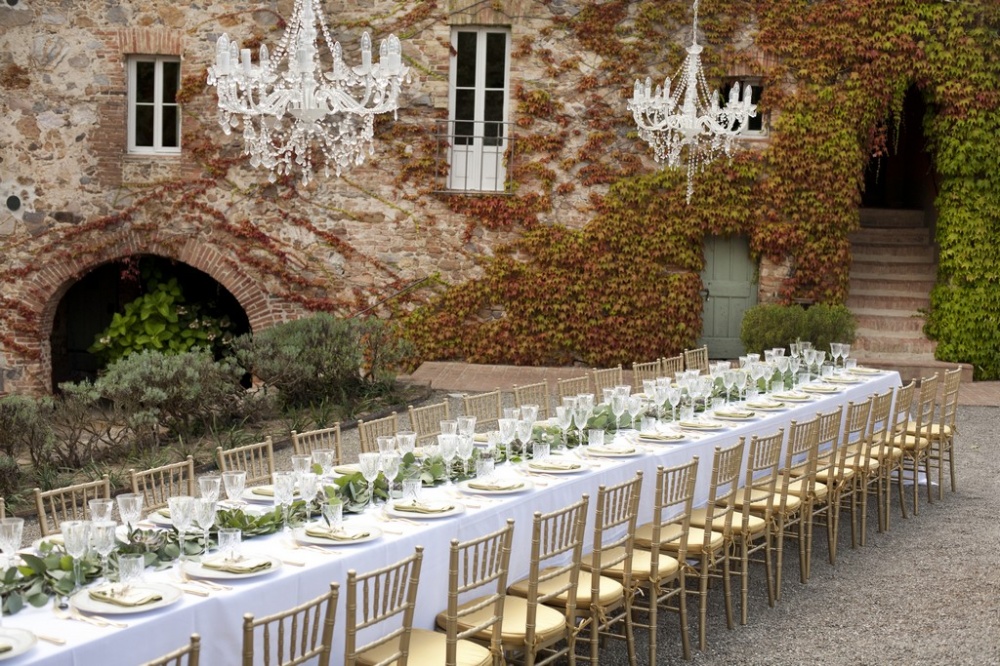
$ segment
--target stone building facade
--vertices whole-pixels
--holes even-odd
[[[241,158],[239,130],[226,137],[216,122],[214,90],[205,87],[205,73],[215,56],[214,43],[222,31],[241,41],[277,42],[281,18],[291,16],[292,1],[187,3],[153,0],[94,3],[88,0],[8,0],[0,6],[0,198],[0,317],[4,390],[51,390],[51,337],[55,313],[64,294],[79,279],[101,265],[129,256],[153,255],[189,264],[222,284],[242,305],[254,331],[322,308],[349,316],[429,278],[453,284],[480,275],[479,260],[518,231],[516,226],[480,225],[458,199],[505,192],[463,192],[446,194],[435,124],[450,117],[455,30],[496,28],[506,35],[509,60],[505,118],[512,133],[535,142],[530,164],[521,164],[517,192],[540,202],[530,213],[538,223],[583,227],[593,215],[592,198],[607,191],[607,179],[588,178],[588,164],[600,157],[611,170],[618,160],[635,168],[654,169],[644,145],[628,134],[623,90],[603,74],[615,64],[590,48],[584,36],[563,26],[590,3],[583,0],[416,0],[408,3],[332,0],[322,3],[336,37],[343,41],[347,62],[357,62],[360,30],[367,26],[378,40],[392,30],[400,36],[412,80],[405,88],[398,119],[379,123],[374,156],[341,177],[318,178],[307,186],[288,181],[271,182]],[[172,153],[140,153],[129,148],[130,60],[140,56],[164,57],[180,63],[180,151]],[[776,292],[786,266],[765,266],[760,270],[762,298]],[[619,116],[599,148],[593,145],[597,112]],[[686,3],[676,3],[678,31],[685,24]]]

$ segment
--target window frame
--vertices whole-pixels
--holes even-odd
[[[182,123],[181,106],[179,102],[167,103],[163,102],[164,82],[163,67],[165,63],[177,64],[178,69],[177,82],[179,91],[181,77],[180,72],[181,58],[176,56],[131,54],[127,59],[128,82],[127,87],[127,153],[137,155],[177,155],[181,153],[182,141]],[[154,98],[152,103],[153,111],[153,146],[136,145],[136,132],[138,120],[137,108],[140,104],[137,99],[137,67],[139,63],[154,63]],[[177,107],[177,146],[163,146],[163,111],[166,106]]]
[[[757,76],[729,76],[724,78],[718,89],[720,97],[720,104],[724,107],[728,99],[728,95],[732,85],[739,83],[743,87],[750,85],[753,90],[752,96],[756,94],[757,101],[753,103],[758,104],[764,89],[762,77]],[[757,117],[761,123],[760,129],[754,129],[746,128],[739,133],[738,139],[765,139],[769,137],[770,121],[770,113],[758,110]]]

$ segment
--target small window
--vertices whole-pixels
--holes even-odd
[[[180,153],[180,108],[176,98],[180,82],[180,60],[176,57],[144,56],[132,56],[128,62],[129,79],[128,84],[129,118],[128,129],[128,148],[130,153]]]
[[[741,92],[747,86],[751,86],[751,102],[758,105],[764,88],[760,79],[749,78],[737,79],[733,78],[726,81],[720,89],[720,105],[725,108],[732,87],[738,83],[741,87]],[[762,137],[767,135],[768,122],[767,113],[758,110],[757,114],[748,120],[747,126],[740,136],[751,138]]]

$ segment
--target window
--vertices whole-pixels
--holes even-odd
[[[740,79],[733,78],[726,81],[720,89],[720,105],[725,108],[732,87],[736,84],[741,84],[741,94],[745,86],[751,86],[751,101],[754,105],[759,103],[763,87],[761,80],[752,78]],[[749,119],[746,127],[740,136],[750,138],[767,137],[767,113],[758,110],[756,116]]]
[[[450,76],[450,106],[449,131],[451,148],[449,158],[449,190],[501,191],[505,189],[506,173],[505,156],[509,134],[506,122],[509,99],[509,32],[503,29],[489,28],[462,28],[454,31],[452,37],[453,58]]]
[[[128,62],[128,99],[129,105],[128,134],[128,148],[130,153],[180,153],[180,109],[176,99],[180,81],[180,59],[175,57],[145,56],[132,56]]]

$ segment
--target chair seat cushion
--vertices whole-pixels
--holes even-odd
[[[443,632],[414,628],[411,633],[409,653],[409,663],[420,664],[446,664],[446,649],[447,635]],[[467,640],[457,641],[456,666],[490,666],[493,662],[493,657],[488,648]],[[365,664],[377,664],[390,657],[396,649],[396,642],[391,642],[361,654],[361,661]]]
[[[802,503],[802,499],[797,495],[789,492],[785,499],[785,514],[791,514],[797,511]],[[751,511],[757,515],[763,514],[766,509],[766,504],[751,504]],[[780,493],[776,493],[773,505],[773,511],[776,513],[781,510],[780,501]]]
[[[926,427],[925,433],[928,433],[932,439],[937,439],[941,438],[943,433],[944,438],[950,438],[952,435],[952,429],[948,424],[943,425],[938,423],[933,423]],[[909,435],[917,435],[917,423],[914,421],[909,421],[906,425],[906,433]]]
[[[681,525],[669,524],[661,528],[661,549],[670,552],[678,552],[680,540],[676,538],[682,529]],[[704,549],[705,531],[701,528],[692,526],[689,531],[687,542],[687,555],[692,556],[700,555]],[[651,548],[653,523],[648,523],[636,529],[634,544],[638,547],[645,549]],[[713,552],[723,547],[724,543],[724,536],[721,532],[710,531],[709,550]]]
[[[750,499],[751,503],[751,510],[762,512],[766,510],[768,497],[770,497],[772,493],[768,490],[764,488],[754,488]],[[734,505],[737,511],[741,511],[745,501],[745,496],[743,491],[737,493],[734,499]]]
[[[765,520],[755,515],[749,515],[748,534],[758,534],[763,532],[767,526]],[[703,507],[692,511],[690,523],[693,527],[705,528],[707,509]],[[742,518],[742,512],[733,514],[731,528],[733,533],[741,535],[743,531]],[[724,518],[716,517],[713,521],[712,529],[718,532],[724,531]],[[766,504],[761,503],[760,508],[761,511],[766,510]]]
[[[789,496],[793,495],[802,498],[806,491],[804,481],[800,479],[789,483]],[[823,500],[827,497],[828,490],[827,486],[819,481],[814,482],[813,494],[816,500]]]
[[[634,580],[644,581],[651,579],[652,565],[652,552],[639,548],[634,548],[632,555],[631,573]],[[668,580],[677,574],[679,567],[678,561],[673,557],[662,552],[658,556],[657,563],[658,575],[657,580],[663,581]],[[602,576],[607,576],[620,581],[624,576],[624,561],[610,567],[602,567]],[[616,560],[624,554],[624,548],[618,547],[609,550],[602,554],[602,563],[605,559]],[[583,557],[582,568],[587,571],[593,571],[593,554]]]
[[[901,449],[905,452],[922,451],[930,446],[929,441],[924,438],[909,434],[897,434],[893,437],[891,442],[893,446]]]
[[[624,588],[620,582],[606,576],[600,576],[598,594],[599,598],[598,603],[602,606],[611,606],[624,597]],[[589,608],[591,604],[591,593],[592,579],[590,571],[580,571],[578,579],[576,601],[577,609]],[[569,571],[549,579],[539,582],[538,593],[542,596],[548,595],[567,584],[569,577]],[[524,598],[528,592],[528,580],[524,579],[515,583],[508,588],[508,594]],[[564,606],[567,602],[567,593],[563,592],[545,603],[554,606]],[[544,570],[540,576],[544,578]]]
[[[502,641],[505,646],[523,647],[525,642],[528,602],[524,597],[507,595],[504,600],[502,628]],[[537,644],[544,645],[553,643],[565,636],[567,627],[565,614],[558,610],[539,603],[536,607],[535,627]],[[486,621],[492,616],[493,606],[489,606],[458,618],[458,631],[462,632]],[[489,641],[492,633],[487,628],[474,636],[478,640]],[[442,612],[437,615],[437,623],[440,628],[446,626],[446,613]],[[440,664],[444,661],[422,660],[414,660],[409,663],[420,664]],[[460,605],[460,609],[476,604],[478,599]]]

